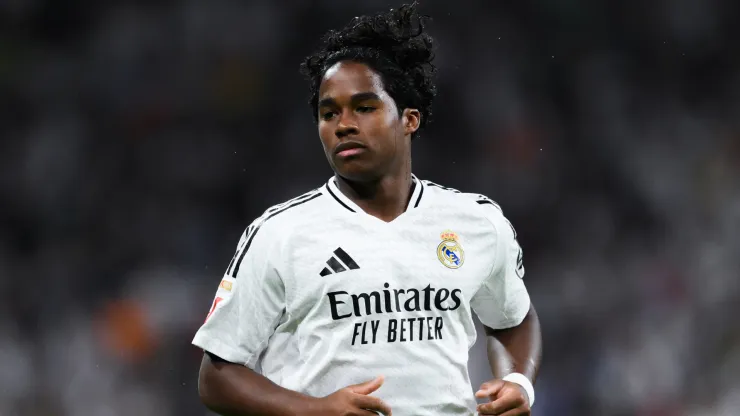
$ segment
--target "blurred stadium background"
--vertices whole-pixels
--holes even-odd
[[[0,415],[26,416],[207,415],[195,394],[200,352],[190,345],[243,229],[267,207],[318,186],[330,176],[306,102],[307,88],[296,69],[324,31],[360,14],[398,6],[398,2],[321,0],[99,1],[5,0],[0,2],[0,316]],[[545,356],[534,415],[654,415],[703,416],[740,414],[740,293],[740,24],[740,3],[720,0],[598,1],[425,1],[420,8],[435,19],[430,29],[438,40],[439,93],[435,121],[414,145],[416,175],[463,190],[484,193],[500,203],[516,227],[525,251],[526,280],[544,326]],[[474,385],[490,377],[482,343],[473,348],[470,369]]]

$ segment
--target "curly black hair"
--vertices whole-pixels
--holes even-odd
[[[406,108],[416,108],[421,114],[420,127],[411,138],[417,137],[420,131],[430,120],[432,103],[437,91],[433,79],[437,69],[434,65],[433,38],[424,30],[428,16],[419,15],[416,2],[377,15],[356,17],[340,30],[331,30],[324,36],[321,48],[303,61],[299,70],[310,82],[310,104],[314,120],[318,120],[318,92],[324,73],[334,64],[343,60],[350,60],[365,64],[379,74],[386,90],[396,103],[400,114]]]

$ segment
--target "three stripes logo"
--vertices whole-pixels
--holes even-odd
[[[351,270],[355,270],[360,268],[358,264],[340,247],[335,250],[334,255],[325,263],[329,266],[323,269],[320,273],[321,277],[336,273],[340,273],[346,271],[348,267]]]

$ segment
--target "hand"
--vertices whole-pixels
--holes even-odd
[[[335,416],[374,416],[380,413],[387,416],[391,416],[391,410],[389,406],[380,399],[369,395],[380,388],[385,380],[382,376],[360,384],[353,385],[343,388],[332,394],[323,398],[317,399],[304,414],[306,415]]]
[[[481,385],[480,389],[475,395],[476,398],[488,398],[492,401],[484,404],[480,404],[476,407],[480,415],[516,416],[530,416],[530,411],[529,400],[525,391],[520,385],[511,382],[500,380],[492,380]]]

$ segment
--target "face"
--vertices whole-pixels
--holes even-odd
[[[362,182],[376,180],[400,168],[407,159],[410,163],[410,137],[419,127],[420,115],[417,109],[405,109],[399,117],[398,109],[394,101],[385,90],[380,76],[364,64],[348,61],[341,61],[328,69],[323,77],[318,94],[318,129],[327,159],[335,172],[345,179]]]

